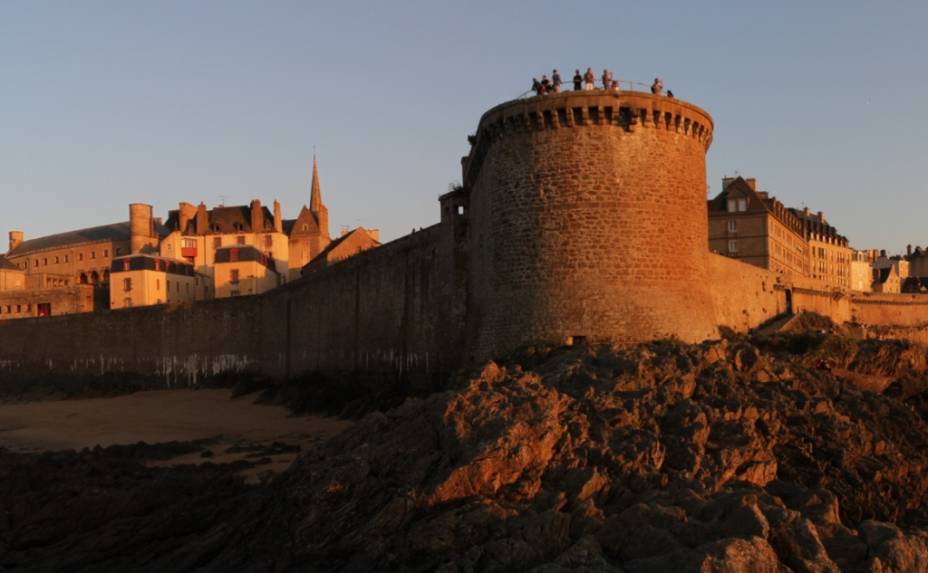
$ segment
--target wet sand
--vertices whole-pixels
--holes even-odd
[[[153,461],[150,465],[165,465],[233,462],[239,459],[264,457],[261,467],[242,473],[251,481],[257,477],[258,471],[277,473],[287,468],[299,452],[279,453],[269,456],[261,452],[275,443],[304,449],[313,442],[326,439],[349,426],[350,422],[336,418],[309,415],[289,416],[286,407],[253,404],[256,394],[231,399],[230,389],[149,391],[109,398],[0,404],[0,447],[21,453],[88,448],[143,442],[151,444],[167,442],[209,440],[202,448],[209,454],[191,454],[168,460]]]

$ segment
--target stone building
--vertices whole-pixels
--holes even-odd
[[[275,261],[263,252],[250,244],[240,246],[227,246],[216,250],[213,274],[215,293],[216,298],[246,295],[260,294],[278,286],[282,283],[282,275],[277,271]]]
[[[872,250],[852,251],[850,266],[850,285],[851,290],[861,292],[871,292],[873,279],[873,262],[878,255]]]
[[[304,205],[296,219],[284,222],[284,228],[289,237],[289,276],[291,280],[299,277],[303,268],[326,248],[331,241],[329,229],[328,211],[322,200],[317,163],[314,155],[311,184],[310,203],[308,207]]]
[[[9,249],[5,256],[7,260],[25,271],[28,277],[42,277],[34,288],[66,287],[78,284],[88,284],[104,287],[109,281],[110,265],[113,258],[131,253],[133,247],[155,249],[165,230],[152,215],[152,209],[150,205],[131,204],[129,221],[66,232],[24,241],[23,231],[11,231],[9,235]]]
[[[802,222],[792,211],[766,192],[757,191],[755,178],[727,177],[723,179],[722,191],[708,203],[710,250],[781,274],[793,274],[801,276],[808,274],[808,247],[804,238]]]
[[[289,269],[289,240],[283,229],[283,222],[280,217],[280,204],[275,200],[273,214],[257,199],[253,199],[248,206],[219,206],[208,210],[202,202],[196,207],[188,203],[181,203],[178,209],[170,211],[166,225],[170,232],[160,243],[160,255],[164,258],[182,260],[192,265],[196,272],[212,278],[218,250],[225,248],[249,246],[263,253],[272,263],[277,273],[286,277]]]
[[[111,269],[110,298],[110,308],[115,309],[160,304],[172,304],[212,298],[212,281],[196,272],[192,264],[155,255],[139,253],[114,259]]]
[[[16,290],[23,290],[25,287],[25,270],[11,262],[3,256],[0,256],[0,292]]]
[[[909,276],[916,278],[928,278],[928,245],[924,248],[920,246],[913,247],[908,245],[906,251],[905,259],[909,266]]]
[[[808,244],[808,260],[809,276],[822,282],[829,287],[837,289],[849,290],[851,286],[851,273],[850,269],[852,254],[847,238],[839,234],[835,228],[827,223],[824,214],[820,211],[813,215],[807,207],[802,210],[790,209],[794,214],[801,219],[804,236]]]
[[[380,246],[378,238],[379,233],[375,230],[359,227],[351,231],[330,242],[324,250],[303,267],[303,273],[326,267],[366,250]]]
[[[896,265],[886,267],[873,269],[873,274],[872,291],[879,293],[900,293],[903,280],[898,273]]]

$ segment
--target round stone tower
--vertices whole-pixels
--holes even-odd
[[[154,232],[152,209],[151,205],[139,203],[133,203],[129,205],[130,215],[130,245],[131,253],[136,254],[141,253],[157,245],[157,239]]]
[[[563,93],[507,102],[483,114],[469,154],[463,161],[464,185],[469,194],[468,249],[471,268],[469,288],[469,332],[473,357],[483,358],[531,343],[559,343],[580,338],[624,343],[671,337],[693,342],[718,335],[707,277],[708,243],[705,156],[712,139],[713,122],[706,111],[678,99],[635,92],[588,91]]]

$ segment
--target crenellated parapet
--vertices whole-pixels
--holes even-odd
[[[565,92],[510,101],[492,108],[481,117],[476,134],[470,138],[472,145],[470,153],[463,161],[464,182],[472,181],[482,164],[484,156],[492,143],[508,134],[521,134],[554,130],[582,128],[598,128],[615,129],[630,134],[645,129],[661,130],[697,141],[707,150],[711,144],[714,125],[710,115],[704,110],[690,103],[671,97],[631,91],[594,90]]]
[[[464,164],[463,192],[468,196],[467,231],[469,265],[468,318],[473,356],[483,358],[526,344],[547,344],[579,339],[634,342],[672,336],[693,342],[718,335],[708,280],[705,154],[714,133],[711,117],[700,108],[673,98],[636,92],[586,91],[555,94],[507,102],[488,111],[481,119]]]

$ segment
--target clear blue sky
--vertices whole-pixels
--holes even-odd
[[[530,2],[392,1],[387,2],[81,1],[0,1],[0,231],[19,228],[29,237],[127,219],[129,202],[150,202],[160,217],[180,201],[235,204],[279,198],[288,218],[308,199],[312,149],[317,146],[324,198],[336,233],[339,225],[380,227],[386,240],[438,221],[437,196],[460,177],[460,158],[483,110],[528,90],[532,77],[557,67],[564,73],[578,67],[612,68],[618,78],[646,81],[658,75],[679,96],[707,109],[715,119],[715,138],[708,156],[708,182],[714,195],[724,174],[752,176],[787,204],[821,210],[857,247],[902,250],[907,243],[928,245],[928,196],[924,174],[928,136],[923,103],[928,95],[928,40],[923,30],[928,18],[926,2]]]

